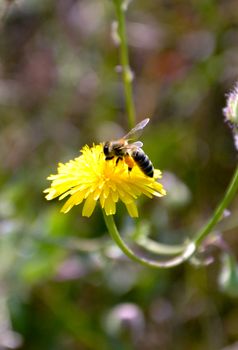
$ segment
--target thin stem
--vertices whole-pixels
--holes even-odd
[[[104,219],[108,230],[112,238],[118,246],[124,253],[127,256],[132,260],[141,264],[147,267],[160,268],[170,268],[178,265],[185,261],[192,256],[195,250],[195,246],[193,243],[189,243],[184,250],[183,253],[176,257],[163,261],[157,261],[145,258],[140,257],[133,252],[122,239],[118,231],[116,226],[112,215],[107,216],[104,210],[103,211]]]
[[[183,251],[177,256],[173,258],[163,261],[157,261],[141,257],[135,254],[127,245],[123,240],[120,235],[115,224],[114,220],[112,215],[107,216],[103,210],[104,219],[109,232],[112,238],[118,246],[130,259],[143,265],[148,267],[159,268],[170,268],[178,265],[182,263],[192,257],[196,250],[205,238],[219,221],[222,217],[225,209],[226,209],[233,198],[235,194],[238,189],[238,166],[229,185],[224,197],[218,206],[213,215],[207,223],[195,236],[194,240],[186,245],[184,247]]]
[[[118,23],[118,33],[120,44],[119,42],[120,48],[120,62],[122,69],[122,73],[124,88],[126,108],[128,117],[129,128],[133,128],[135,124],[135,110],[134,106],[133,97],[132,86],[133,74],[130,68],[129,60],[126,29],[125,18],[125,5],[123,0],[114,0],[115,7],[116,11],[116,15]]]
[[[182,254],[188,244],[191,240],[187,240],[185,241],[181,244],[175,244],[171,245],[171,244],[160,243],[151,239],[147,236],[149,236],[150,227],[147,223],[143,222],[131,233],[130,237],[133,241],[134,242],[138,245],[150,252],[154,254],[161,255],[168,255],[166,256],[177,255]]]
[[[217,207],[212,216],[202,229],[200,229],[193,240],[192,240],[197,249],[204,239],[210,234],[212,230],[222,217],[226,208],[228,207],[238,189],[238,166],[234,174],[225,194],[219,205]],[[169,255],[182,253],[185,249],[187,245],[175,246],[170,247],[162,246],[160,248],[160,243],[154,242],[146,238],[142,238],[138,243],[142,246],[147,248],[148,250],[152,252],[161,254],[160,250],[161,248],[162,254]]]
[[[219,221],[222,217],[225,209],[226,209],[233,198],[238,189],[238,165],[237,168],[229,185],[224,197],[214,212],[213,216],[210,219],[204,227],[195,235],[195,239],[193,240],[194,244],[198,247],[204,239],[211,231],[214,227]]]
[[[180,245],[170,245],[162,243],[157,242],[146,237],[143,237],[135,241],[137,244],[152,253],[162,255],[177,255],[183,253],[183,252],[186,248],[188,244],[188,242]]]

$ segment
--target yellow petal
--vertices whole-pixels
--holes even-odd
[[[54,189],[49,188],[44,191],[46,194],[48,191],[48,194],[44,197],[48,200],[51,200],[57,197],[57,195],[58,195],[56,190]]]
[[[114,215],[116,211],[116,206],[111,195],[110,195],[105,199],[104,208],[107,216],[108,215]]]
[[[76,205],[80,204],[83,200],[85,196],[85,191],[81,191],[83,192],[79,192],[73,195],[68,199],[64,205],[61,210],[61,212],[66,213],[75,205]]]
[[[119,198],[118,193],[119,192],[114,191],[113,190],[111,194],[114,202],[117,202]]]
[[[154,178],[157,179],[162,177],[162,172],[158,169],[154,169]]]
[[[103,194],[101,192],[100,198],[99,196],[101,207],[104,208],[105,198]]]
[[[92,194],[88,196],[85,201],[82,212],[82,216],[90,217],[92,214],[95,208],[96,204],[97,201],[93,198],[93,194]]]
[[[125,203],[126,206],[129,214],[132,217],[138,217],[138,211],[135,203],[134,201],[130,203]]]

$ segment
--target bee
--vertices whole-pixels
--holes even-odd
[[[146,118],[139,123],[130,131],[125,136],[118,140],[112,141],[108,141],[104,143],[103,151],[105,156],[105,160],[110,160],[116,157],[116,166],[119,161],[124,159],[125,162],[128,166],[128,171],[131,171],[133,167],[136,163],[141,170],[145,175],[149,177],[153,177],[154,173],[154,168],[152,163],[149,158],[142,149],[143,143],[139,141],[131,143],[129,141],[137,138],[140,133],[148,123],[150,119]]]

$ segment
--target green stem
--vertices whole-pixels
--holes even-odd
[[[209,234],[222,217],[225,209],[226,209],[233,198],[238,188],[238,166],[224,197],[214,212],[214,213],[210,219],[203,228],[198,231],[192,243],[186,244],[179,256],[165,262],[159,262],[139,257],[128,247],[119,235],[112,216],[106,216],[103,210],[106,225],[112,237],[117,244],[126,255],[133,260],[138,262],[146,266],[155,267],[171,267],[179,264],[192,256],[196,248],[200,246],[205,237]],[[128,118],[129,127],[132,128],[135,124],[135,112],[133,100],[132,85],[132,73],[129,64],[127,40],[125,18],[125,2],[122,0],[114,0],[118,25],[118,32],[120,47],[120,63],[122,68],[122,72],[125,95],[126,107]],[[152,244],[150,250],[157,249],[153,244]]]
[[[157,242],[146,237],[143,237],[135,241],[137,244],[152,253],[162,255],[177,255],[183,253],[183,252],[187,247],[188,243],[186,243],[178,245],[170,245],[162,243]]]
[[[224,197],[216,209],[213,215],[204,227],[195,235],[195,239],[193,241],[197,248],[198,247],[204,239],[211,231],[214,227],[219,221],[222,217],[224,213],[225,208],[226,209],[233,198],[238,189],[238,165],[237,168],[229,185]]]
[[[125,15],[124,0],[114,0],[118,25],[118,33],[120,41],[120,62],[122,69],[122,73],[124,88],[126,108],[128,117],[129,128],[133,128],[135,125],[135,111],[133,99],[132,85],[133,75],[129,63],[128,49],[127,40],[126,28],[125,19]]]
[[[133,252],[127,245],[123,240],[120,235],[115,224],[114,219],[112,215],[107,216],[104,210],[103,211],[104,219],[108,230],[112,238],[118,246],[124,253],[130,259],[147,267],[160,268],[170,268],[178,265],[185,261],[192,256],[195,250],[195,246],[193,243],[189,243],[184,250],[183,253],[176,257],[163,261],[158,261],[140,257]]]
[[[231,181],[223,198],[220,203],[217,207],[212,216],[202,229],[199,230],[195,237],[192,241],[196,247],[199,247],[204,239],[210,234],[212,230],[215,226],[222,218],[225,210],[228,206],[232,200],[238,189],[238,167],[237,167]],[[168,255],[177,254],[181,253],[187,248],[187,244],[182,245],[178,246],[168,246],[168,247],[152,241],[147,238],[142,238],[140,242],[136,242],[150,251],[156,253]]]
[[[195,251],[212,230],[222,217],[225,209],[226,209],[233,198],[238,189],[238,166],[229,185],[224,197],[216,209],[213,215],[207,223],[195,236],[193,241],[185,245],[183,251],[177,256],[164,261],[157,261],[141,257],[135,254],[127,245],[123,240],[120,235],[115,224],[114,220],[112,215],[107,216],[103,210],[104,219],[109,232],[112,238],[118,246],[130,259],[143,265],[148,267],[159,268],[170,268],[176,266],[189,259],[193,255]]]

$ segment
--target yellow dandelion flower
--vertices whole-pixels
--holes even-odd
[[[105,211],[106,215],[112,215],[116,213],[116,203],[120,200],[124,203],[131,217],[138,217],[138,212],[135,201],[142,193],[151,198],[155,196],[159,197],[164,196],[166,192],[161,184],[156,181],[162,176],[160,170],[155,170],[153,178],[146,176],[136,164],[129,173],[128,166],[123,159],[116,164],[116,159],[106,160],[103,151],[103,145],[99,144],[92,147],[84,146],[79,157],[64,164],[59,163],[58,168],[58,173],[54,175],[50,175],[47,179],[52,181],[51,187],[45,190],[47,200],[51,200],[57,197],[61,200],[66,197],[70,196],[60,211],[67,213],[72,207],[85,201],[82,212],[82,216],[90,217],[93,212],[98,200],[101,206]]]

